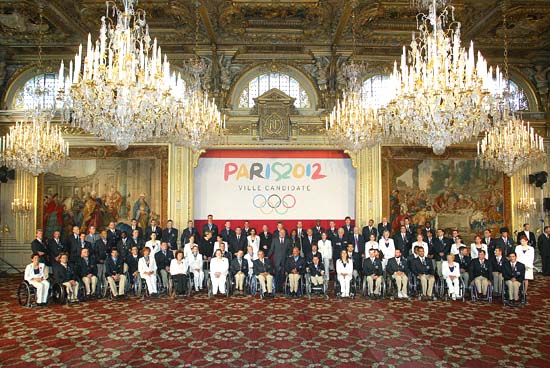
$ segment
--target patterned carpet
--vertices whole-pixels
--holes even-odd
[[[550,363],[550,278],[539,277],[530,289],[529,304],[523,308],[505,308],[497,301],[490,305],[484,303],[397,301],[338,300],[277,298],[273,300],[219,297],[209,300],[204,293],[188,299],[171,300],[167,298],[144,300],[131,299],[113,301],[101,300],[70,306],[54,306],[32,309],[20,307],[15,296],[19,278],[2,279],[0,290],[0,309],[2,317],[0,328],[0,365],[4,367],[203,367],[494,367],[548,367]]]

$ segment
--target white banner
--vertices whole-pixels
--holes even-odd
[[[355,172],[349,158],[256,158],[208,157],[199,159],[199,164],[195,171],[194,192],[194,219],[206,219],[208,214],[213,214],[216,219],[267,219],[272,220],[297,219],[304,220],[327,219],[342,219],[348,216],[355,217]]]

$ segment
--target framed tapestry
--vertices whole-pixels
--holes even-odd
[[[429,221],[433,228],[442,228],[448,231],[457,228],[465,237],[464,242],[469,244],[474,234],[481,233],[484,228],[491,228],[494,234],[498,234],[500,227],[511,224],[511,183],[508,177],[500,173],[479,168],[475,161],[475,149],[448,148],[442,156],[435,156],[429,148],[387,146],[382,148],[382,179],[383,215],[389,219],[395,232],[404,217],[408,216],[412,223],[422,225]]]
[[[70,234],[72,226],[77,225],[85,232],[91,226],[95,226],[98,230],[105,227],[113,220],[120,229],[129,223],[132,218],[136,218],[141,227],[145,227],[152,218],[156,219],[162,223],[166,220],[167,213],[168,185],[168,146],[136,146],[120,152],[113,147],[102,147],[70,148],[70,158],[52,172],[40,176],[38,183],[38,203],[43,203],[38,208],[38,224],[42,226],[46,237],[51,237],[54,230],[60,230],[63,237]]]

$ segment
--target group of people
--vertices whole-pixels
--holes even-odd
[[[190,277],[195,291],[200,291],[209,279],[212,294],[226,293],[228,282],[233,284],[236,293],[244,294],[246,281],[254,277],[261,286],[262,292],[269,295],[288,287],[291,297],[299,294],[300,280],[307,275],[314,286],[328,282],[332,269],[342,297],[349,296],[353,279],[365,280],[369,296],[380,297],[384,276],[394,284],[399,298],[407,298],[410,277],[419,281],[422,297],[431,298],[436,277],[446,283],[450,296],[454,299],[461,296],[460,282],[467,287],[472,286],[480,295],[487,295],[490,286],[495,293],[502,293],[501,287],[505,282],[510,300],[518,301],[520,287],[527,293],[528,281],[533,279],[535,248],[538,244],[543,264],[542,274],[550,277],[550,226],[546,227],[537,240],[526,223],[514,242],[507,228],[501,228],[499,237],[493,237],[489,228],[476,237],[470,246],[463,244],[461,234],[454,229],[448,237],[443,229],[434,230],[429,223],[423,226],[413,226],[406,217],[395,233],[385,217],[376,227],[372,219],[362,228],[352,225],[349,216],[339,228],[333,220],[326,229],[317,221],[313,227],[305,229],[300,221],[289,232],[280,221],[272,233],[265,224],[259,233],[246,222],[234,228],[228,220],[220,230],[210,214],[200,233],[191,220],[181,234],[170,219],[163,230],[154,219],[146,229],[141,228],[135,219],[130,222],[131,231],[120,231],[112,221],[106,229],[98,233],[92,225],[85,234],[75,225],[70,236],[62,240],[57,230],[50,239],[43,239],[42,230],[38,230],[32,244],[32,263],[26,267],[25,278],[36,289],[37,305],[46,305],[50,285],[49,276],[52,272],[56,283],[64,285],[69,301],[77,301],[81,282],[87,297],[94,297],[100,285],[108,287],[113,297],[125,297],[127,283],[133,284],[140,279],[145,281],[149,293],[154,296],[167,289],[170,282],[174,285],[171,297],[188,292]]]

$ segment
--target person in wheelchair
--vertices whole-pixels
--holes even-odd
[[[288,257],[285,263],[285,272],[287,273],[289,282],[290,296],[293,297],[297,296],[299,290],[299,286],[301,277],[305,274],[307,264],[304,259],[300,255],[300,249],[297,247],[293,247],[292,251],[292,255]]]
[[[138,268],[139,264],[139,260],[141,257],[139,253],[139,249],[137,245],[133,245],[131,249],[130,250],[130,255],[126,258],[126,263],[128,267],[128,275],[130,279],[130,281],[129,279],[130,284],[134,284],[136,279],[137,278],[139,273]],[[133,230],[136,231],[138,230]]]
[[[408,285],[408,278],[407,274],[409,271],[408,264],[406,258],[402,257],[400,249],[395,249],[395,257],[389,259],[386,267],[386,271],[395,282],[396,283],[397,291],[398,298],[408,298],[408,293],[407,289]]]
[[[508,289],[508,298],[510,302],[515,303],[519,303],[520,299],[519,292],[525,277],[525,266],[521,263],[517,261],[517,254],[513,251],[508,255],[509,260],[503,262],[503,276],[505,284]],[[504,292],[503,297],[504,299]]]
[[[321,253],[313,255],[311,264],[308,265],[306,270],[309,274],[310,279],[313,286],[320,286],[324,284],[324,280],[325,270],[324,265],[321,260]]]
[[[187,261],[184,257],[184,252],[180,249],[175,252],[175,258],[172,259],[170,265],[171,278],[175,287],[172,290],[171,295],[171,299],[174,299],[176,295],[183,295],[187,293],[188,283],[188,276],[189,266]]]
[[[83,248],[81,251],[81,258],[75,263],[76,272],[79,278],[83,283],[85,287],[86,293],[86,297],[90,298],[91,297],[96,295],[96,288],[98,281],[98,274],[97,263],[94,256],[90,256],[88,248]]]
[[[369,249],[369,257],[365,258],[363,262],[363,274],[365,278],[366,282],[368,286],[368,295],[377,298],[381,297],[381,289],[383,277],[382,278],[383,272],[382,261],[376,257],[376,249]]]
[[[458,250],[458,256],[455,256],[455,261],[459,263],[460,271],[460,275],[465,286],[469,285],[469,269],[471,261],[471,258],[467,255],[468,253],[468,248],[464,246],[460,246]]]
[[[493,274],[491,262],[486,259],[486,254],[485,250],[481,249],[478,252],[478,258],[475,258],[471,261],[469,271],[469,277],[472,286],[475,285],[477,292],[481,294],[480,296],[485,298],[489,296],[488,293],[489,288],[492,284],[493,278]]]
[[[229,262],[227,258],[223,256],[222,249],[224,243],[220,243],[220,249],[215,250],[214,256],[211,260],[210,267],[210,278],[212,285],[212,295],[216,295],[218,291],[223,294],[227,293],[226,292],[226,285],[227,277],[229,269]]]
[[[221,242],[219,245],[219,249],[222,253],[222,256],[227,259],[229,265],[232,259],[232,256],[230,252],[226,250],[226,244],[225,242]]]
[[[506,261],[502,255],[502,248],[497,246],[494,250],[494,257],[492,257],[488,260],[492,263],[491,264],[493,276],[493,292],[501,296],[502,292],[501,288],[503,283],[503,274],[502,276],[503,268],[503,263]]]
[[[435,285],[435,271],[430,260],[426,258],[424,252],[424,248],[420,246],[416,246],[418,257],[412,261],[412,273],[419,279],[421,283],[422,293],[422,297],[430,299],[432,298],[434,283]]]
[[[336,263],[336,268],[337,278],[339,282],[342,297],[350,297],[350,289],[351,283],[353,276],[353,262],[348,256],[348,250],[341,250],[340,260],[339,258]]]
[[[160,276],[162,283],[162,290],[168,290],[168,282],[170,270],[170,266],[171,262],[174,258],[174,254],[168,247],[168,242],[161,242],[161,250],[155,254],[155,261],[157,268],[157,272]]]
[[[305,256],[305,258],[307,266],[311,266],[313,263],[313,259],[316,255],[318,257],[321,263],[323,262],[323,258],[321,253],[318,251],[318,247],[317,243],[314,243],[311,245],[312,251]]]
[[[204,273],[203,266],[204,268],[203,255],[199,254],[199,249],[198,245],[193,245],[192,252],[188,260],[189,269],[193,274],[193,279],[194,287],[196,292],[202,290],[204,281]]]
[[[145,280],[147,287],[149,292],[152,297],[158,297],[157,282],[156,276],[157,271],[157,267],[155,257],[151,256],[151,252],[150,248],[146,246],[143,250],[143,258],[139,259],[138,266],[139,273],[141,278]]]
[[[231,277],[235,282],[236,290],[240,295],[244,296],[245,294],[244,288],[245,280],[248,276],[249,269],[248,262],[243,256],[244,254],[243,250],[239,249],[237,252],[236,257],[231,261],[230,268]]]
[[[68,297],[69,302],[78,302],[78,291],[79,285],[73,266],[68,263],[69,257],[67,253],[62,253],[60,256],[60,262],[54,265],[54,278],[56,282],[62,284],[66,289]]]
[[[46,306],[48,302],[48,296],[49,292],[50,284],[48,280],[48,272],[44,263],[39,262],[41,256],[37,253],[32,253],[31,258],[32,262],[26,266],[24,276],[24,280],[28,282],[32,286],[36,289],[36,304],[39,306]]]
[[[258,252],[258,258],[253,263],[253,268],[254,274],[257,278],[261,286],[263,294],[273,295],[273,280],[274,278],[273,273],[273,269],[269,259],[265,258],[264,251],[260,249]]]
[[[124,261],[119,257],[117,248],[113,247],[111,250],[111,255],[106,259],[105,266],[105,274],[107,278],[108,283],[110,287],[112,296],[116,298],[123,297],[125,296],[126,277],[124,273]],[[117,290],[116,281],[118,284],[118,293]]]
[[[455,256],[453,253],[447,254],[447,261],[442,263],[442,277],[446,283],[452,300],[456,300],[457,297],[461,297],[460,278],[460,271],[458,263],[454,262]]]

